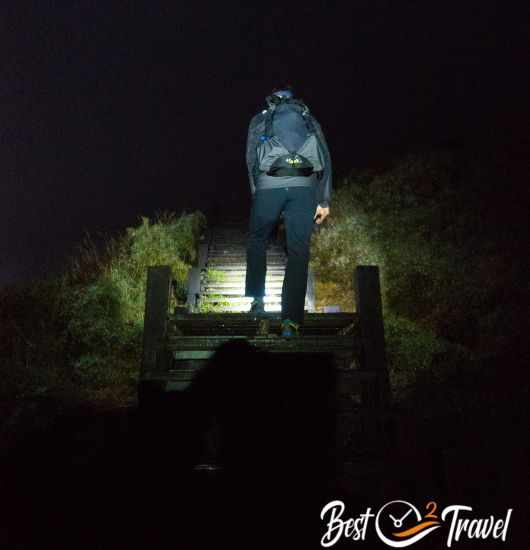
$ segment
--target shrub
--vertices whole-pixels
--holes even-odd
[[[139,226],[127,228],[123,234],[108,239],[102,247],[97,247],[88,234],[78,248],[64,273],[57,277],[8,288],[2,292],[0,309],[3,323],[9,335],[0,351],[0,357],[5,368],[0,395],[22,397],[44,392],[76,392],[91,400],[122,402],[134,399],[141,349],[147,268],[152,265],[170,265],[175,279],[175,302],[185,301],[187,272],[195,260],[200,236],[206,225],[206,219],[202,213],[176,215],[169,212],[161,212],[153,222],[142,216]]]
[[[317,287],[335,286],[337,293],[353,303],[352,275],[356,266],[364,264],[378,265],[380,269],[384,316],[389,332],[390,359],[396,384],[414,379],[414,371],[428,369],[443,346],[452,346],[457,356],[464,347],[481,356],[501,353],[520,332],[516,306],[527,299],[527,289],[517,246],[509,227],[499,215],[507,216],[505,205],[511,196],[509,182],[499,185],[499,173],[486,154],[456,153],[443,150],[427,150],[397,158],[379,170],[353,171],[337,185],[334,192],[330,217],[312,241],[311,264],[318,280]]]

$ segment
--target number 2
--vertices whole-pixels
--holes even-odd
[[[431,501],[426,504],[426,508],[429,512],[425,515],[425,519],[426,518],[438,519],[438,517],[435,513],[436,509],[437,509],[437,505],[435,501]],[[428,509],[431,508],[430,510]]]

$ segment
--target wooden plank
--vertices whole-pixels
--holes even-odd
[[[144,321],[142,367],[141,377],[147,377],[163,368],[163,357],[165,354],[163,347],[163,341],[166,334],[168,315],[170,292],[172,277],[170,266],[153,266],[148,268]]]
[[[308,266],[308,275],[307,284],[306,297],[307,309],[312,312],[316,311],[315,310],[315,282],[313,270]]]
[[[208,359],[212,357],[215,352],[210,350],[190,350],[186,351],[174,351],[172,354],[174,359],[179,360],[193,360]]]
[[[200,269],[204,268],[207,262],[209,246],[207,242],[199,244],[198,251],[198,256],[197,267]]]
[[[172,315],[173,320],[181,321],[219,323],[230,322],[247,322],[256,316],[249,313],[235,313],[214,312],[210,313],[194,313],[182,315]],[[339,323],[348,324],[355,321],[358,317],[357,313],[353,312],[339,312],[337,313],[306,313],[304,316],[304,325],[311,323],[330,323],[328,324]],[[275,318],[280,319],[280,314],[275,312],[266,312],[261,317]]]
[[[378,372],[377,384],[366,388],[365,397],[365,402],[372,402],[375,407],[390,402],[390,391],[388,378],[381,296],[379,270],[378,266],[358,266],[355,271],[354,278],[354,285],[359,327],[360,343],[360,365],[363,370]]]
[[[356,355],[358,346],[355,340],[349,336],[309,336],[294,338],[284,338],[274,335],[249,337],[242,335],[224,335],[222,336],[180,336],[168,338],[168,350],[182,352],[215,350],[220,346],[226,343],[238,340],[247,340],[250,345],[273,352],[320,353],[337,353],[349,351]]]
[[[191,267],[188,273],[187,284],[188,293],[186,305],[189,313],[195,311],[197,303],[197,297],[200,292],[200,268],[196,267]]]

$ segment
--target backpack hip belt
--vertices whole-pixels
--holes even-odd
[[[296,176],[307,177],[311,176],[314,172],[312,167],[297,168],[295,167],[273,167],[265,173],[268,174],[266,175],[279,177],[284,176]]]

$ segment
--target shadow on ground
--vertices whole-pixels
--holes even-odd
[[[2,462],[2,535],[6,548],[67,549],[173,548],[180,549],[226,547],[235,548],[319,548],[325,527],[319,517],[321,507],[332,499],[344,499],[349,518],[394,499],[410,499],[420,508],[430,500],[438,500],[440,508],[449,504],[473,504],[477,517],[502,516],[508,507],[514,507],[512,537],[504,547],[516,549],[515,536],[524,537],[527,520],[522,504],[525,481],[515,479],[527,471],[525,447],[521,440],[521,419],[511,418],[510,395],[500,390],[497,415],[487,414],[482,422],[480,408],[475,416],[434,421],[427,431],[410,413],[394,421],[393,440],[385,443],[373,492],[353,486],[336,476],[334,366],[326,356],[274,356],[252,349],[245,340],[223,346],[186,392],[163,395],[141,408],[102,413],[84,410],[57,418],[53,425],[26,435]],[[372,525],[364,541],[343,540],[333,547],[387,548],[377,543]],[[445,547],[444,537],[438,532],[421,548]],[[479,541],[473,544],[458,543],[463,548],[491,548],[495,541]],[[193,470],[200,463],[221,466],[221,470]]]

